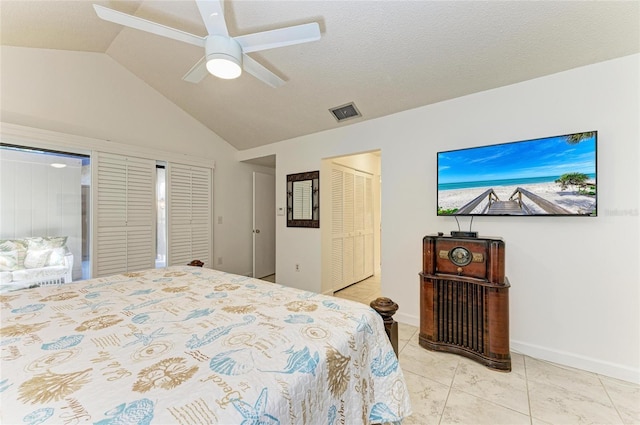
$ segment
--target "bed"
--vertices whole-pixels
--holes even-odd
[[[75,424],[79,423],[118,424],[357,424],[399,422],[411,412],[407,386],[380,316],[367,305],[308,292],[254,279],[199,267],[183,266],[129,273],[51,287],[34,288],[0,295],[1,317],[0,422],[10,424]]]

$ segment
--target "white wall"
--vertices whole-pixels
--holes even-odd
[[[1,46],[0,91],[0,120],[3,122],[103,140],[106,145],[110,141],[146,149],[175,152],[176,157],[187,155],[215,160],[214,181],[214,259],[222,257],[223,265],[213,264],[216,268],[240,274],[251,273],[251,215],[252,171],[264,168],[235,161],[236,150],[219,137],[104,54]],[[223,224],[217,224],[220,216]]]
[[[286,174],[319,169],[323,158],[381,149],[382,156],[382,292],[400,304],[397,320],[415,325],[419,323],[419,274],[421,267],[421,239],[426,234],[455,229],[457,224],[450,218],[436,216],[436,151],[594,130],[598,130],[598,217],[479,217],[474,220],[474,229],[482,235],[502,236],[506,243],[506,272],[512,284],[510,292],[510,332],[512,349],[541,358],[640,383],[640,276],[639,177],[640,55],[633,55],[344,127],[241,152],[237,156],[243,159],[277,154],[277,182],[284,182]],[[316,291],[321,288],[321,261],[320,230],[286,228],[284,217],[277,217],[277,276],[281,283]],[[276,205],[285,205],[284,184],[276,192]],[[301,273],[290,273],[296,263],[302,264]]]

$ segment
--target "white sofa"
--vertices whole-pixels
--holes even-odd
[[[73,255],[66,246],[67,236],[57,236],[55,237],[28,237],[17,239],[0,240],[0,293],[37,286],[66,283],[72,282]]]

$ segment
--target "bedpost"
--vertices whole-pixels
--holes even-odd
[[[398,304],[386,297],[379,297],[371,302],[370,305],[376,312],[382,316],[386,332],[391,342],[394,352],[398,358],[398,323],[393,319],[393,315],[398,311]]]

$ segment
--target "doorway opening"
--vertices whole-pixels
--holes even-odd
[[[73,281],[91,278],[91,198],[91,161],[88,155],[0,143],[0,226],[0,239],[47,238],[55,237],[61,245],[53,248],[59,248],[72,260],[65,262],[71,269],[71,277]],[[41,257],[43,265],[51,264],[57,256],[50,255]]]
[[[381,266],[380,254],[381,250],[381,151],[376,151],[331,158],[323,160],[322,167],[321,186],[328,189],[321,192],[321,207],[325,225],[321,226],[322,234],[322,293],[334,293],[366,280],[369,290],[372,285],[379,294]]]

